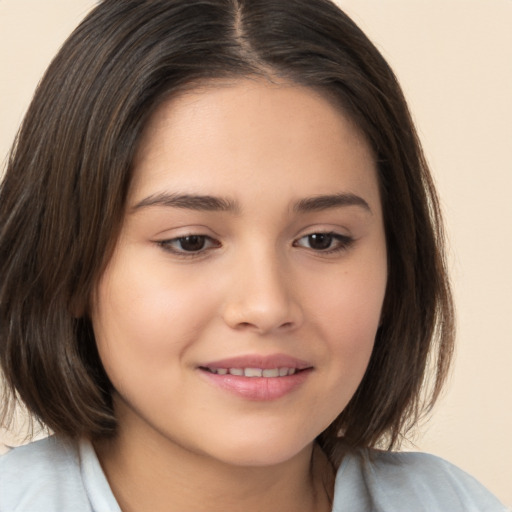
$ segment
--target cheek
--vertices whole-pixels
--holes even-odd
[[[213,303],[211,291],[205,290],[197,282],[189,280],[177,273],[171,273],[163,266],[132,264],[131,259],[125,257],[122,263],[114,260],[104,274],[98,286],[92,314],[93,325],[99,353],[107,372],[114,382],[116,373],[120,379],[124,375],[142,368],[157,373],[166,361],[178,361],[181,355],[194,340],[206,322],[210,321],[215,307]]]
[[[313,299],[312,304],[316,311],[317,325],[324,329],[330,340],[340,340],[340,344],[357,352],[363,345],[372,344],[380,321],[386,286],[387,277],[385,263],[373,267],[362,264],[353,269],[349,269],[327,282]]]
[[[384,263],[373,267],[369,265],[347,270],[334,280],[312,299],[310,303],[314,311],[310,316],[313,320],[315,329],[325,341],[326,352],[324,355],[328,361],[331,402],[339,414],[355,392],[363,377],[372,353],[376,334],[380,323],[381,311],[386,288],[386,267]]]

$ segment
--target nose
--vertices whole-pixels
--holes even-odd
[[[294,280],[285,262],[281,262],[273,253],[260,255],[253,254],[250,258],[241,258],[233,272],[227,301],[224,306],[223,314],[224,320],[231,328],[239,330],[249,330],[261,334],[290,331],[295,329],[301,325],[303,320],[303,312],[296,293]]]

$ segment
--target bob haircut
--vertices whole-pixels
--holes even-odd
[[[59,435],[97,439],[116,434],[116,419],[112,404],[112,387],[100,361],[88,312],[88,302],[117,241],[139,139],[150,116],[163,101],[183,90],[197,87],[213,80],[246,77],[286,81],[313,88],[333,100],[365,136],[376,156],[388,254],[388,279],[381,324],[366,374],[349,404],[318,440],[332,461],[336,461],[342,447],[396,447],[404,435],[435,402],[447,373],[453,349],[453,309],[443,250],[444,239],[437,196],[404,98],[395,76],[379,52],[348,16],[328,0],[104,0],[90,13],[64,44],[40,83],[15,142],[0,191],[0,358],[6,385],[4,420],[16,401],[22,401],[36,419]]]

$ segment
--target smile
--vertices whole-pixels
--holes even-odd
[[[255,368],[247,367],[249,368],[201,368],[214,374],[221,375],[228,375],[253,378],[270,378],[285,377],[293,375],[297,372],[297,368],[282,367],[269,369]]]
[[[304,385],[306,381],[310,379],[314,371],[314,365],[309,362],[284,354],[262,355],[253,354],[223,359],[202,364],[197,367],[206,382],[218,389],[240,399],[259,402],[277,400],[293,393]]]

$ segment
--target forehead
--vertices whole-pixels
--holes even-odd
[[[314,89],[284,82],[272,83],[266,80],[239,79],[228,82],[215,82],[187,91],[169,99],[157,109],[145,129],[135,161],[133,182],[130,196],[132,202],[165,189],[181,192],[193,187],[196,192],[241,195],[245,192],[256,194],[262,181],[280,190],[296,190],[297,195],[306,195],[307,187],[320,194],[330,193],[333,186],[352,189],[371,187],[373,194],[377,193],[375,159],[365,138],[354,124],[332,100]]]

